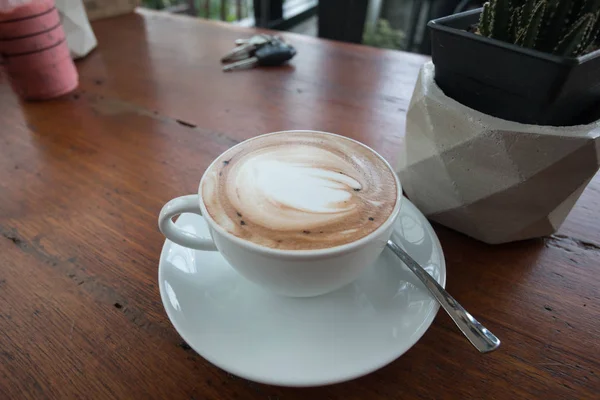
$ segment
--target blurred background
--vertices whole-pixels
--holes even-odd
[[[376,47],[394,49],[430,55],[430,41],[426,26],[428,20],[483,6],[484,0],[246,0],[142,0],[143,7],[174,13],[223,21],[244,26],[256,26],[343,41],[363,44]]]

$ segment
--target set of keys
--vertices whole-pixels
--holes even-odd
[[[225,55],[221,60],[222,63],[230,63],[223,67],[223,71],[232,71],[238,69],[252,68],[258,66],[276,66],[281,65],[288,61],[296,55],[296,49],[277,36],[261,34],[247,39],[239,39],[235,42],[237,47]]]

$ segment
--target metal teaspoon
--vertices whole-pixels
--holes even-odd
[[[455,300],[427,271],[399,246],[390,239],[386,244],[406,265],[421,281],[472,344],[475,347],[482,353],[490,352],[498,348],[500,344],[500,340],[492,333],[482,325]]]

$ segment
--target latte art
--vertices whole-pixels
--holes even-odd
[[[242,157],[230,169],[226,185],[227,197],[233,206],[249,220],[269,228],[283,231],[309,229],[329,224],[347,216],[358,209],[357,199],[352,196],[352,191],[361,189],[361,183],[347,175],[353,173],[353,167],[340,157],[325,150],[308,145],[299,145],[285,148],[271,147],[259,150]]]
[[[391,213],[396,200],[397,190],[393,172],[376,154],[358,143],[341,137],[311,132],[285,132],[255,138],[231,149],[222,155],[211,167],[203,179],[201,191],[210,216],[222,227],[238,237],[269,247],[287,249],[309,249],[326,248],[354,241],[377,229]]]

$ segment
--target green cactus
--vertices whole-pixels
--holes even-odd
[[[490,0],[484,4],[478,27],[478,33],[483,36],[492,38],[515,44],[520,46],[547,52],[566,57],[574,57],[582,55],[593,50],[597,42],[600,31],[600,0]]]

